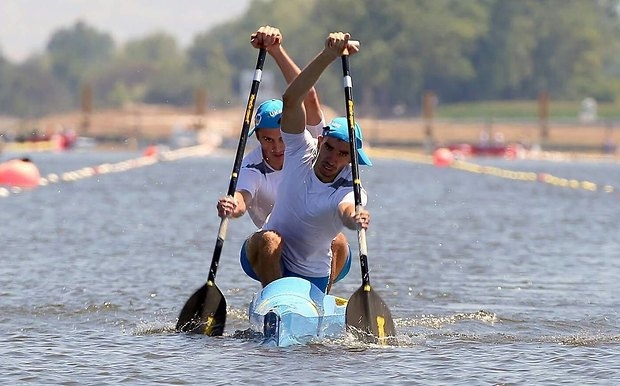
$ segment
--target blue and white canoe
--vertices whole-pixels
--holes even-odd
[[[252,329],[263,333],[264,337],[263,343],[283,347],[314,342],[324,339],[331,339],[344,336],[346,331],[345,315],[347,299],[325,294],[309,281],[294,277],[285,277],[272,282],[255,295],[249,307],[249,317]]]

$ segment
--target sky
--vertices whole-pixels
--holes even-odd
[[[242,15],[249,5],[250,0],[0,0],[0,51],[4,57],[13,62],[20,62],[35,52],[43,52],[52,33],[58,29],[72,27],[77,20],[81,20],[103,33],[111,34],[115,41],[120,44],[130,39],[141,37],[156,31],[164,31],[176,37],[178,43],[184,48],[189,45],[196,34],[207,30],[218,24]]]

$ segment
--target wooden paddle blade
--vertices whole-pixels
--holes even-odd
[[[351,297],[348,302],[346,310],[346,322],[348,330],[351,332],[360,340],[367,343],[388,344],[396,344],[396,332],[390,310],[377,293],[373,291],[369,284],[366,286],[362,285]]]
[[[223,334],[226,318],[226,310],[227,306],[225,298],[217,286],[214,284],[207,283],[193,294],[188,300],[181,311],[176,326],[176,332],[184,332],[202,334],[210,336],[220,336]]]

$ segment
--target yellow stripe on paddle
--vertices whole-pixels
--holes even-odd
[[[376,319],[378,327],[378,331],[379,339],[383,339],[386,337],[385,330],[385,319],[381,316],[377,316]]]
[[[206,335],[210,336],[214,326],[215,319],[212,315],[208,317],[205,324],[204,335]]]

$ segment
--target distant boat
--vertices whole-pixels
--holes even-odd
[[[169,139],[169,143],[170,147],[175,149],[180,148],[194,146],[198,144],[198,139],[196,130],[189,128],[181,126],[176,126],[172,128],[172,132]]]
[[[501,144],[497,143],[481,144],[476,145],[474,144],[461,143],[457,144],[453,144],[446,147],[458,158],[479,157],[501,157],[511,159],[517,158],[518,156],[523,150],[522,146],[518,144]]]
[[[78,136],[72,146],[72,148],[79,149],[91,149],[97,146],[97,140],[94,138],[90,137]]]
[[[71,130],[66,132],[51,134],[50,136],[44,135],[34,134],[27,137],[20,137],[10,141],[5,141],[3,145],[3,150],[9,152],[31,152],[54,151],[63,151],[72,148],[75,143],[77,137]]]

